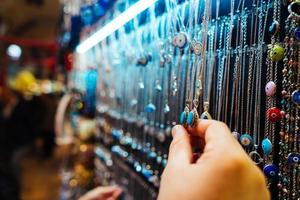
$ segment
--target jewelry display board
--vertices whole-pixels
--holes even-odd
[[[266,177],[273,199],[298,200],[300,196],[299,134],[300,76],[300,8],[300,1],[262,0],[232,0],[228,1],[214,0],[161,0],[84,54],[78,54],[75,59],[75,64],[82,66],[92,64],[96,66],[99,74],[97,94],[97,121],[100,129],[98,137],[99,146],[97,155],[100,163],[104,163],[106,170],[116,178],[108,181],[115,181],[125,188],[125,199],[156,199],[160,176],[167,162],[168,147],[171,140],[171,127],[176,124],[193,127],[198,120],[213,119],[223,121],[230,127],[232,134],[240,143],[256,165],[261,168]],[[114,6],[96,26],[100,27],[116,17],[132,4],[132,0],[118,0]]]

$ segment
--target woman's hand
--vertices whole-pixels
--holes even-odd
[[[227,126],[223,123],[211,120],[200,120],[195,127],[186,129],[179,125],[175,126],[172,131],[173,140],[170,146],[168,163],[162,176],[161,185],[158,199],[161,200],[270,200],[270,195],[267,188],[265,179],[260,169],[255,165],[232,135]],[[196,158],[192,151],[192,146],[202,149],[202,154]]]

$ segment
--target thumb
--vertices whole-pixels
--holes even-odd
[[[168,164],[170,166],[177,166],[186,165],[192,163],[192,156],[193,158],[191,143],[190,135],[189,135],[184,127],[180,125],[177,125],[173,127],[172,132],[173,139],[170,145],[169,151]]]

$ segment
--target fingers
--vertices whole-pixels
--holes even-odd
[[[169,153],[168,161],[168,165],[179,166],[192,163],[193,157],[193,156],[191,144],[190,137],[186,130],[183,126],[179,125],[177,125],[173,127],[172,132],[173,139],[170,146]]]
[[[122,191],[122,189],[116,186],[108,186],[106,187],[98,187],[90,191],[80,198],[79,200],[105,200],[109,199],[111,200],[115,200],[121,195]]]

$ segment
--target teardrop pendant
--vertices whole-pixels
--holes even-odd
[[[200,119],[208,120],[212,119],[212,118],[208,111],[206,111],[201,114]]]

